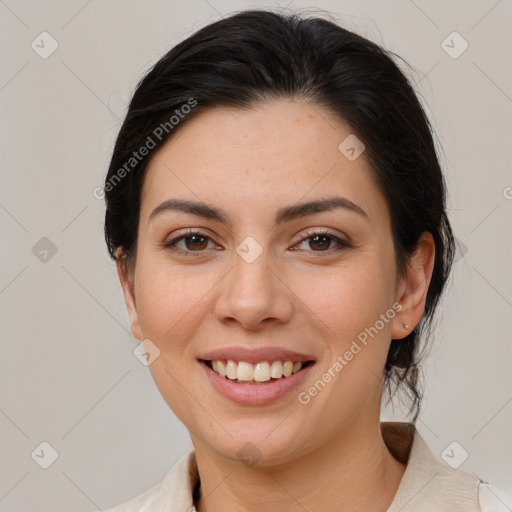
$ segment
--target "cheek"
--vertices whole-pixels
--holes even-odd
[[[293,289],[300,300],[307,306],[305,310],[313,313],[323,326],[323,330],[332,343],[339,344],[336,348],[341,349],[361,332],[374,325],[377,320],[391,308],[394,300],[395,270],[391,258],[381,257],[372,251],[357,256],[343,264],[331,269],[321,268],[308,272],[307,278],[295,276],[296,283]],[[390,326],[387,322],[384,331],[388,331]]]
[[[319,338],[324,345],[323,356],[318,369],[318,380],[309,388],[302,389],[308,404],[303,407],[311,407],[309,416],[314,418],[314,428],[327,430],[334,436],[343,418],[351,418],[367,410],[374,410],[375,404],[379,402],[382,388],[381,376],[389,347],[391,323],[396,311],[392,308],[394,297],[390,291],[394,284],[394,267],[385,268],[376,257],[371,264],[367,261],[363,264],[343,267],[320,277],[321,273],[312,277],[308,284],[303,281],[298,295],[308,298],[305,302],[310,311],[309,318],[316,323],[316,330],[320,332]]]
[[[138,315],[144,337],[150,339],[160,350],[159,355],[149,367],[153,379],[163,398],[178,417],[192,430],[194,425],[205,420],[201,415],[202,409],[198,411],[190,407],[190,396],[202,401],[202,390],[196,388],[189,375],[194,371],[197,364],[194,351],[194,340],[210,307],[208,300],[208,292],[212,290],[219,279],[213,272],[206,273],[202,271],[192,272],[188,269],[184,271],[180,271],[174,267],[155,258],[151,262],[148,257],[145,261],[138,261],[139,283],[136,294]],[[192,420],[190,413],[198,415]]]
[[[204,315],[204,308],[207,307],[208,292],[212,290],[217,282],[216,274],[198,269],[191,272],[190,269],[180,270],[157,259],[152,261],[148,259],[147,264],[141,261],[138,270],[140,270],[138,284],[136,290],[137,308],[142,330],[145,337],[150,339],[167,350],[183,349],[189,338],[196,331],[198,319]]]

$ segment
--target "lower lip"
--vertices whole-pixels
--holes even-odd
[[[225,397],[239,404],[252,405],[263,405],[272,403],[277,401],[297,388],[307,375],[314,364],[310,364],[295,374],[272,381],[267,384],[240,384],[235,381],[222,377],[203,362],[199,361],[207,375],[211,383],[218,392]]]

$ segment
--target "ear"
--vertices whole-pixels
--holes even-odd
[[[431,233],[425,231],[420,237],[417,246],[408,263],[407,268],[399,287],[397,301],[402,307],[399,314],[394,318],[391,335],[393,339],[403,339],[419,324],[424,312],[427,294],[433,270],[435,257],[435,244]]]
[[[122,248],[118,248],[116,252],[116,265],[119,278],[123,291],[125,301],[129,317],[132,335],[141,342],[144,338],[143,337],[136,306],[135,291],[133,281],[133,275],[129,275],[126,263],[126,255],[122,250]]]

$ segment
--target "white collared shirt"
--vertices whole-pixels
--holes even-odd
[[[407,466],[394,499],[386,512],[511,512],[512,503],[492,485],[462,471],[453,469],[444,463],[437,461],[413,425],[408,423],[382,422],[381,429],[383,438],[393,456],[402,462],[407,462]],[[178,460],[161,483],[151,488],[134,498],[104,512],[196,512],[193,502],[193,491],[199,480],[198,470],[193,449]]]

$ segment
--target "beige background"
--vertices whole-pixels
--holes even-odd
[[[0,362],[0,426],[1,430],[0,509],[8,511],[88,511],[118,504],[160,481],[178,457],[192,448],[186,431],[164,404],[146,369],[132,353],[138,343],[132,340],[114,267],[108,258],[102,232],[104,205],[92,193],[102,182],[125,106],[141,74],[170,47],[205,24],[244,7],[283,6],[287,3],[214,0],[167,1],[75,0],[70,1],[0,0],[1,73],[0,77],[1,155],[0,219],[2,236],[2,261],[0,283],[2,354]],[[512,493],[511,419],[512,413],[511,358],[511,220],[512,2],[508,0],[465,0],[315,1],[313,5],[330,11],[347,26],[405,57],[417,69],[414,78],[443,147],[443,161],[450,192],[450,216],[461,247],[432,353],[425,365],[428,387],[418,427],[437,457],[455,440],[454,458],[470,455],[461,467]],[[447,53],[441,43],[455,30],[470,46],[456,59]],[[57,51],[43,59],[31,46],[32,41],[40,53],[52,49],[50,36],[38,36],[46,30],[58,44]],[[455,35],[447,39],[453,53],[463,48],[464,41]],[[36,464],[50,461],[52,448],[39,444],[47,441],[59,456],[47,470]],[[311,7],[311,3],[289,2],[289,8]]]

